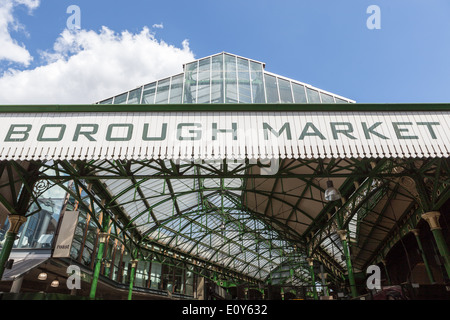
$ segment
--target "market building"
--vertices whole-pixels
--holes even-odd
[[[257,299],[276,300],[299,299],[401,299],[448,299],[450,295],[449,219],[450,215],[450,104],[362,104],[304,83],[268,72],[261,62],[223,52],[184,64],[182,73],[141,86],[91,105],[0,106],[1,125],[0,130],[0,291],[4,300],[31,297],[73,299]]]

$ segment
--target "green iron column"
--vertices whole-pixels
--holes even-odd
[[[343,248],[344,254],[345,255],[348,274],[349,281],[352,297],[356,297],[358,296],[356,288],[356,284],[353,272],[353,270],[349,249],[347,239],[347,231],[345,230],[338,230],[337,232],[340,237]]]
[[[96,291],[102,262],[104,250],[108,235],[109,234],[105,232],[101,232],[100,234],[99,232],[99,246],[98,248],[97,257],[94,270],[90,293],[90,299],[95,299]]]
[[[136,270],[138,262],[138,260],[133,260],[132,259],[131,264],[130,280],[128,296],[128,300],[132,300],[132,296],[134,281]]]
[[[311,284],[313,288],[313,290],[314,300],[318,300],[318,296],[315,282],[314,265],[314,261],[312,258],[308,258],[307,260],[309,265],[311,280]]]
[[[435,282],[431,269],[428,263],[428,260],[423,249],[423,248],[419,235],[419,229],[412,229],[411,231],[415,236],[418,246],[420,252],[426,269],[427,274],[429,278],[431,284],[434,284]]]
[[[435,240],[440,254],[444,261],[444,265],[448,276],[450,279],[450,255],[449,250],[444,238],[441,227],[439,222],[440,212],[436,211],[433,211],[422,214],[422,218],[427,221],[433,234]]]
[[[10,226],[5,236],[5,241],[0,254],[0,279],[2,278],[7,260],[8,260],[15,240],[18,232],[23,223],[25,223],[27,219],[25,216],[19,215],[8,215],[8,219],[10,224]]]

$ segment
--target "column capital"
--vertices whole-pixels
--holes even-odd
[[[313,266],[314,259],[312,258],[308,258],[306,259],[308,262],[309,266]]]
[[[132,260],[130,261],[131,265],[132,268],[136,268],[138,263],[138,260]]]
[[[99,242],[102,243],[106,243],[107,239],[109,235],[107,232],[101,232],[98,234]]]
[[[420,230],[418,229],[413,229],[409,230],[416,236],[419,236],[420,232]]]
[[[425,213],[421,216],[429,225],[431,230],[440,229],[441,229],[439,221],[440,213],[439,211],[433,211]]]
[[[23,223],[24,223],[27,221],[27,217],[20,215],[8,215],[8,219],[10,224],[8,231],[8,232],[13,233],[18,233],[19,230]]]
[[[338,234],[341,240],[342,241],[346,241],[347,239],[347,230],[337,230],[337,234]]]
[[[322,273],[324,274],[320,273],[319,272],[319,276],[322,280],[326,280],[328,275],[328,273]]]

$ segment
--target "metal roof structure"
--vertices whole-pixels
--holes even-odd
[[[402,235],[418,223],[421,213],[438,209],[450,198],[449,155],[450,106],[445,104],[425,105],[366,105],[265,71],[263,63],[226,53],[221,53],[186,64],[183,73],[145,85],[90,106],[0,106],[1,118],[9,125],[0,127],[0,151],[2,184],[0,188],[2,209],[14,214],[14,199],[19,183],[34,191],[34,184],[45,189],[55,186],[63,188],[87,210],[100,229],[106,213],[113,221],[111,232],[141,260],[155,255],[215,271],[234,279],[245,276],[248,281],[299,284],[307,284],[311,282],[307,258],[313,258],[323,264],[330,276],[340,278],[346,271],[345,253],[337,231],[347,229],[354,269],[361,271],[381,260]],[[323,197],[329,180],[342,194],[338,201],[328,201]],[[32,200],[38,204],[38,193],[32,191]]]

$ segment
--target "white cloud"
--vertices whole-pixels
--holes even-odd
[[[146,26],[140,33],[134,34],[126,31],[119,34],[104,26],[99,32],[81,30],[75,31],[65,30],[55,42],[53,50],[42,54],[46,61],[45,65],[29,70],[22,71],[16,70],[9,70],[0,79],[0,104],[77,104],[92,103],[136,87],[143,84],[182,72],[182,64],[193,60],[194,56],[190,49],[187,40],[183,41],[181,49],[156,39]],[[31,0],[21,0],[25,2]]]
[[[24,31],[24,27],[19,22],[14,19],[13,12],[15,7],[19,5],[23,5],[27,7],[30,13],[39,6],[40,0],[0,0],[0,7],[0,61],[5,60],[11,62],[18,63],[25,66],[29,65],[33,58],[23,44],[20,44],[10,36],[10,29],[17,31]]]

